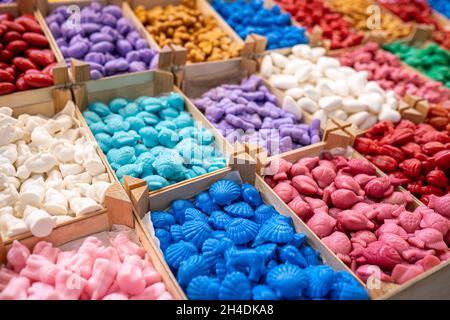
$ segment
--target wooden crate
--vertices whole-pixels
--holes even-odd
[[[185,99],[185,107],[186,111],[190,112],[195,121],[200,122],[201,125],[212,132],[215,138],[216,147],[221,151],[223,156],[228,157],[232,154],[237,154],[244,150],[234,150],[229,146],[221,135],[206,119],[203,115],[182,93],[177,87],[173,85],[173,78],[172,74],[162,71],[146,71],[132,74],[115,76],[98,80],[80,83],[73,86],[73,91],[74,99],[81,111],[85,110],[90,103],[97,101],[108,103],[113,99],[119,97],[123,97],[133,99],[143,95],[150,96],[156,96],[173,91],[182,95]],[[160,194],[178,186],[184,185],[196,180],[204,176],[214,175],[214,172],[177,183],[151,192],[151,194]],[[102,159],[107,163],[108,162],[104,153],[100,151]],[[117,177],[109,164],[107,164],[117,182]],[[83,125],[88,126],[82,116],[81,116]],[[91,138],[95,141],[93,134],[89,131]],[[225,168],[218,171],[223,171],[227,168]]]
[[[425,272],[419,276],[401,285],[379,281],[379,286],[375,288],[370,288],[364,284],[372,299],[382,300],[389,299],[450,299],[450,286],[448,286],[448,281],[442,281],[450,278],[450,261],[446,261]],[[355,150],[344,143],[340,145],[335,145],[331,148],[324,144],[313,147],[308,150],[300,150],[287,156],[281,155],[278,159],[282,158],[287,161],[291,162],[295,162],[302,158],[307,157],[319,156],[322,152],[332,150],[335,148],[346,148],[350,154],[349,158],[355,158],[364,159],[364,157]],[[315,241],[322,243],[322,242],[289,207],[273,190],[264,180],[263,176],[256,179],[263,185],[264,193],[274,199],[274,204],[272,203],[279,212],[285,212],[292,217],[294,221],[299,220],[308,229],[309,233],[306,233],[310,239],[315,237]],[[413,196],[413,202],[409,205],[408,209],[413,210],[423,204]],[[265,159],[256,159],[257,163],[264,168],[270,163]],[[386,176],[385,174],[369,161],[376,170],[378,176]],[[406,192],[406,189],[399,187],[397,191]],[[356,277],[358,277],[351,270],[349,271]]]

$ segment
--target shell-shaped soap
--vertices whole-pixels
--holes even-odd
[[[209,192],[202,192],[196,196],[195,201],[195,206],[202,211],[208,214],[211,214],[212,212],[220,210],[220,209],[214,202],[208,193]]]
[[[157,211],[151,213],[151,220],[153,224],[154,228],[162,228],[168,230],[169,230],[170,226],[174,224],[175,224],[175,220],[173,216],[165,212],[161,212]]]
[[[247,277],[243,273],[239,272],[234,272],[227,275],[223,281],[220,288],[219,295],[219,299],[224,300],[247,300],[251,299],[251,286],[249,281]]]
[[[294,236],[295,232],[293,227],[287,217],[277,215],[266,221],[260,229],[256,239],[256,243],[264,242],[268,241],[276,243],[286,243],[292,240]]]
[[[254,222],[247,219],[240,218],[236,218],[229,222],[225,228],[226,232],[226,236],[235,244],[244,244],[254,239],[257,234],[259,229],[259,225]]]
[[[180,263],[180,266],[177,275],[177,280],[181,286],[185,287],[190,283],[192,279],[198,276],[206,275],[210,275],[210,268],[208,263],[204,257],[200,255],[195,255],[190,257],[186,260]]]
[[[208,223],[200,220],[193,220],[185,222],[182,226],[183,233],[185,237],[185,239],[193,243],[197,248],[201,248],[205,240],[212,236],[212,230]]]
[[[203,243],[202,250],[203,255],[206,260],[211,267],[213,267],[221,257],[221,254],[216,251],[217,247],[219,243],[219,239],[209,238]]]
[[[247,184],[242,184],[241,188],[241,192],[243,200],[248,203],[254,207],[257,207],[262,205],[263,204],[261,196],[259,192],[253,185]]]
[[[277,298],[276,294],[269,286],[263,285],[258,285],[252,288],[253,301],[254,300],[277,300]]]
[[[172,202],[171,207],[174,216],[176,221],[181,224],[185,222],[185,213],[186,209],[190,208],[194,208],[194,206],[192,202],[188,200],[176,200]]]
[[[188,221],[199,220],[203,222],[208,222],[208,218],[204,213],[199,210],[195,208],[187,208],[185,211],[185,222]]]
[[[256,208],[254,217],[252,219],[256,222],[260,224],[262,224],[267,220],[271,218],[275,215],[277,214],[276,210],[270,205],[263,204]]]
[[[163,252],[173,243],[171,233],[164,229],[157,228],[156,230],[155,228],[155,234],[158,239],[160,243],[160,247]]]
[[[216,182],[212,184],[209,190],[209,194],[215,203],[222,206],[228,205],[239,198],[240,194],[240,188],[238,184],[230,180],[223,179]]]
[[[319,266],[314,266],[304,270],[308,270],[307,272],[309,279],[309,283],[306,289],[305,293],[308,297],[313,298],[321,298],[327,296],[331,290],[333,286],[334,280],[334,271],[330,267],[323,265]]]
[[[175,243],[185,239],[184,236],[183,230],[181,225],[173,224],[175,225],[170,226],[170,232],[172,239]]]
[[[345,283],[337,283],[333,285],[333,288],[330,297],[335,300],[367,300],[368,298],[368,294],[364,288],[362,286]]]
[[[220,282],[216,279],[206,276],[196,276],[189,284],[187,290],[187,295],[189,299],[198,300],[217,300],[219,296]]]
[[[268,243],[266,244],[260,245],[256,247],[255,246],[255,250],[264,256],[265,263],[266,262],[267,262],[274,258],[277,251],[277,245],[273,243]]]
[[[191,256],[198,254],[198,250],[192,243],[184,241],[180,241],[180,242],[170,245],[167,249],[164,254],[165,259],[170,267],[177,269],[179,268],[181,262],[188,259]]]
[[[289,264],[282,264],[273,268],[269,271],[267,275],[266,280],[270,287],[280,292],[284,298],[298,298],[302,296],[303,290],[307,288],[308,284],[308,275],[303,270],[303,269],[295,265]]]
[[[230,215],[234,217],[246,218],[250,218],[254,216],[254,212],[250,205],[245,202],[238,202],[236,203],[235,203],[225,207],[224,210],[226,212]]]
[[[210,225],[216,229],[225,230],[226,225],[233,219],[229,215],[222,211],[214,211],[210,216],[208,221]]]

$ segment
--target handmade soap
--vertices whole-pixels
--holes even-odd
[[[281,107],[277,105],[277,99],[262,82],[260,77],[254,75],[246,79],[243,79],[240,84],[225,84],[209,90],[193,102],[232,144],[237,141],[252,143],[256,145],[261,145],[272,155],[284,152],[315,143],[320,142],[320,120],[314,120],[310,126],[301,122],[303,115],[302,109],[289,97],[285,98]]]
[[[147,41],[137,30],[130,19],[124,17],[121,7],[114,5],[108,5],[104,6],[97,2],[94,2],[82,8],[80,12],[79,21],[80,25],[73,27],[74,21],[68,6],[63,5],[56,8],[46,17],[46,21],[64,58],[68,61],[72,58],[84,61],[90,64],[91,72],[91,79],[131,72],[138,72],[156,68],[158,63],[158,56],[155,50],[149,48]]]
[[[413,200],[408,192],[395,191],[394,185],[388,177],[378,177],[374,167],[366,160],[332,155],[324,152],[320,157],[305,157],[292,164],[283,159],[273,160],[267,169],[270,175],[266,175],[264,179],[281,199],[287,203],[291,210],[301,218],[313,232],[317,234],[328,247],[365,282],[369,278],[402,284],[423,273],[430,257],[437,260],[435,265],[450,259],[448,237],[449,227],[446,214],[448,213],[443,204],[450,199],[437,199],[433,195],[429,206],[436,210],[421,205],[414,210],[405,209]],[[298,167],[302,167],[301,174],[299,172]]]
[[[214,136],[211,131],[195,124],[191,114],[184,110],[184,99],[180,94],[173,92],[167,95],[158,97],[141,96],[133,101],[122,98],[117,98],[106,104],[102,102],[91,103],[83,114],[90,128],[120,181],[124,175],[142,178],[147,182],[150,190],[156,190],[178,182],[226,167],[226,160],[215,147]]]
[[[279,214],[272,206],[263,204],[261,197],[256,188],[248,184],[239,185],[231,180],[219,180],[211,185],[209,190],[198,194],[194,200],[175,200],[167,212],[149,212],[156,235],[168,234],[164,237],[159,236],[160,247],[166,260],[189,299],[202,300],[213,300],[308,299],[368,299],[367,293],[355,279],[345,271],[336,271],[322,263],[319,253],[310,247],[304,234],[296,233],[291,218]],[[163,218],[171,223],[160,224]]]
[[[75,216],[82,216],[102,209],[105,194],[110,185],[110,179],[93,143],[87,138],[75,120],[75,107],[72,103],[68,103],[64,110],[50,118],[39,115],[22,114],[16,118],[12,117],[12,109],[4,107],[0,109],[0,230],[3,237],[9,238],[30,230],[34,236],[44,237],[49,235],[58,222],[63,222]]]
[[[325,49],[320,47],[314,48],[307,45],[298,45],[293,47],[289,55],[284,55],[274,52],[264,55],[261,64],[261,74],[270,81],[273,86],[284,91],[286,95],[293,99],[298,108],[312,114],[314,119],[320,119],[321,123],[326,123],[327,119],[332,117],[350,122],[362,129],[367,129],[380,120],[388,119],[395,122],[400,121],[400,115],[397,109],[397,99],[394,92],[386,92],[374,82],[369,80],[367,72],[355,70],[340,64],[339,60],[325,56]]]
[[[292,25],[291,20],[291,15],[287,13],[283,13],[278,5],[274,5],[270,8],[264,8],[264,1],[258,0],[249,0],[251,1],[240,0],[234,1],[214,0],[212,4],[214,8],[236,32],[239,36],[243,39],[252,34],[257,34],[266,37],[268,41],[267,45],[267,49],[287,48],[297,44],[308,43],[308,39],[305,34],[305,29],[301,27]]]
[[[131,240],[127,233],[119,233],[110,237],[111,246],[104,245],[101,240],[93,236],[87,237],[77,250],[63,251],[49,243],[42,241],[37,243],[32,251],[16,240],[7,254],[7,265],[0,269],[0,277],[7,280],[0,288],[0,300],[172,300],[172,295],[168,293],[159,273],[154,268],[143,248]]]

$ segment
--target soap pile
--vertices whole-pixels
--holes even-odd
[[[291,14],[294,19],[301,25],[307,27],[309,32],[311,33],[315,27],[320,27],[322,31],[322,39],[326,40],[330,40],[330,49],[340,49],[355,46],[361,43],[364,37],[364,33],[353,30],[351,23],[349,21],[345,20],[342,14],[333,10],[325,4],[323,0],[301,1],[303,0],[276,0],[284,10]]]
[[[350,1],[346,0],[334,0],[328,2],[332,8],[341,13],[350,21],[351,21],[354,28],[365,32],[369,32],[373,30],[385,32],[387,36],[387,43],[397,39],[406,37],[411,33],[412,27],[411,25],[404,22],[399,18],[393,14],[387,11],[381,11],[380,25],[377,25],[376,15],[379,11],[369,10],[371,6],[376,5],[375,1],[369,0],[354,0]]]
[[[428,0],[428,2],[433,8],[433,9],[437,11],[448,18],[450,18],[450,1],[448,0]]]
[[[264,7],[264,1],[260,0],[239,0],[230,2],[223,0],[213,0],[211,4],[243,40],[249,35],[256,34],[266,37],[268,41],[267,45],[267,49],[287,48],[297,44],[308,43],[304,28],[297,26],[291,25],[291,15],[287,13],[282,13],[278,5],[274,5],[269,9]]]
[[[397,123],[400,119],[400,114],[397,110],[397,99],[394,92],[385,92],[376,82],[368,81],[369,73],[362,71],[358,71],[340,64],[339,60],[325,56],[325,48],[312,48],[307,45],[298,45],[293,47],[290,55],[286,56],[275,52],[265,55],[262,61],[260,73],[275,87],[282,90],[286,90],[285,93],[300,110],[304,110],[312,114],[314,119],[319,119],[324,125],[329,117],[333,117],[350,122],[362,129],[367,129],[380,120],[390,120]]]
[[[225,84],[207,91],[202,97],[194,101],[195,105],[203,112],[208,120],[212,122],[227,139],[233,143],[237,141],[244,142],[250,142],[264,147],[270,155],[281,153],[319,142],[320,138],[320,120],[315,120],[310,125],[299,123],[303,115],[302,111],[290,97],[284,99],[282,108],[278,107],[276,98],[263,83],[260,77],[254,75],[242,81],[240,85]]]
[[[171,44],[180,45],[188,49],[188,53],[187,57],[190,62],[198,62],[224,60],[239,56],[241,48],[239,44],[233,42],[232,38],[218,25],[218,22],[213,15],[204,15],[196,6],[196,0],[182,0],[179,5],[156,6],[147,10],[142,6],[136,7],[134,11],[136,15],[156,41],[161,48]]]
[[[4,107],[0,108],[0,230],[3,236],[10,237],[29,231],[35,236],[44,237],[50,234],[52,230],[58,223],[68,221],[74,216],[82,216],[103,209],[102,205],[105,194],[110,185],[110,179],[93,143],[88,140],[74,118],[74,103],[67,105],[64,110],[50,119],[43,116],[23,114],[16,118],[12,117],[12,109]]]
[[[105,154],[120,181],[124,175],[141,178],[147,182],[150,190],[156,190],[178,182],[226,167],[226,159],[222,157],[215,147],[213,133],[205,128],[196,126],[190,113],[184,111],[184,98],[177,93],[173,92],[166,96],[156,97],[141,96],[133,101],[122,98],[116,98],[107,104],[100,102],[95,102],[89,105],[87,110],[83,114],[100,147]]]
[[[442,262],[450,259],[449,215],[444,215],[425,206],[419,207],[413,211],[409,211],[404,208],[413,200],[409,193],[394,191],[394,186],[387,177],[377,177],[375,169],[368,161],[360,159],[349,159],[342,156],[333,157],[325,152],[322,159],[315,157],[302,158],[293,164],[282,159],[272,162],[267,169],[271,175],[265,177],[265,181],[273,188],[275,192],[322,240],[344,263],[348,264],[362,280],[366,281],[371,275],[383,281],[402,284]],[[445,214],[450,214],[446,208]]]
[[[353,51],[342,54],[339,58],[342,64],[353,68],[359,71],[367,71],[369,75],[367,79],[375,81],[385,90],[393,90],[398,96],[403,97],[407,95],[413,95],[418,96],[427,100],[431,103],[437,103],[448,100],[450,96],[450,91],[440,83],[427,79],[418,72],[411,72],[404,67],[398,57],[391,53],[380,49],[379,45],[375,43],[369,43],[364,46]]]
[[[307,244],[305,235],[295,232],[291,218],[280,215],[272,206],[263,204],[261,197],[256,188],[248,184],[239,185],[229,180],[220,180],[211,185],[208,191],[199,193],[193,202],[186,200],[175,200],[168,212],[151,212],[150,216],[166,260],[189,299],[233,300],[318,299],[368,299],[367,293],[352,275],[344,271],[336,272],[328,266],[322,264],[318,252]]]
[[[430,44],[425,48],[421,49],[399,43],[392,43],[394,44],[385,45],[384,49],[389,51],[400,57],[402,61],[422,72],[431,78],[435,80],[443,83],[446,87],[450,88],[450,53],[444,49],[440,48],[437,44]]]
[[[143,248],[131,241],[126,234],[120,233],[110,240],[112,246],[104,246],[101,240],[93,236],[86,238],[77,250],[62,251],[48,242],[41,241],[36,244],[32,251],[18,241],[14,241],[12,246],[7,255],[7,266],[0,269],[0,300],[146,300],[172,300],[172,296],[168,293],[159,273],[155,270]]]
[[[429,111],[427,117],[426,123],[430,124],[431,125],[436,129],[440,131],[445,130],[450,133],[450,108],[449,110],[450,105],[448,106],[444,103],[441,105],[434,105],[429,108]]]
[[[106,76],[110,76],[130,72],[138,72],[156,68],[158,63],[158,56],[154,50],[150,49],[146,39],[141,36],[129,19],[123,17],[122,9],[118,6],[112,5],[103,6],[96,1],[81,9],[79,18],[80,25],[78,25],[67,6],[61,6],[55,9],[50,15],[46,17],[46,21],[52,33],[61,52],[66,59],[73,58],[88,62],[91,67],[91,79],[96,79]]]
[[[450,191],[448,182],[450,178],[449,170],[450,166],[450,135],[448,131],[439,131],[427,124],[415,124],[407,120],[403,120],[396,126],[390,122],[380,122],[367,131],[364,136],[356,138],[354,148],[365,156],[375,165],[389,176],[392,183],[406,187],[411,192],[425,202],[431,193],[440,196]]]

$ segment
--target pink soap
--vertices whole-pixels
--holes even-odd
[[[59,295],[61,299],[66,300],[79,300],[81,295],[85,288],[87,284],[86,279],[75,273],[65,270],[61,270],[58,274],[56,278],[55,288]]]
[[[12,245],[10,249],[7,254],[8,267],[16,272],[20,272],[25,266],[27,260],[30,255],[30,252],[28,248],[20,243],[19,241],[15,240],[14,240]]]
[[[59,296],[54,287],[50,285],[44,283],[38,282],[34,282],[28,290],[28,295],[29,293],[28,299],[31,300],[58,300]]]
[[[423,268],[422,267],[418,265],[398,264],[397,264],[392,271],[392,279],[398,284],[402,284],[410,280],[424,272]]]
[[[98,300],[103,298],[108,291],[108,290],[113,283],[115,278],[117,274],[117,270],[118,266],[111,261],[107,260],[103,258],[98,258],[95,262],[93,268],[93,272],[87,283],[86,291],[90,296],[92,300]]]
[[[59,249],[54,247],[51,243],[44,241],[40,241],[34,246],[33,251],[32,253],[35,254],[40,255],[44,257],[53,263],[56,263],[58,255],[60,251]]]
[[[136,255],[132,255],[130,256],[126,256],[124,261],[117,275],[117,282],[121,290],[131,295],[138,295],[144,291],[146,284],[145,278],[144,278],[142,273],[143,265],[142,261],[140,257]]]
[[[16,277],[10,280],[8,284],[5,288],[0,294],[0,300],[23,300],[27,299],[28,295],[28,293],[27,292],[30,286],[30,281],[28,278],[20,276],[21,277]]]
[[[46,258],[44,256],[35,254],[31,254],[28,259],[25,268],[22,269],[20,273],[21,277],[26,277],[33,281],[39,281],[47,284],[54,285],[57,274],[61,271],[56,265],[51,262]]]
[[[124,261],[125,257],[131,255],[137,255],[142,258],[144,258],[145,254],[145,250],[132,241],[129,237],[124,234],[120,233],[115,237],[110,240],[112,244],[117,250],[121,261]]]

